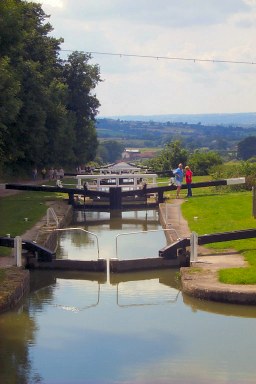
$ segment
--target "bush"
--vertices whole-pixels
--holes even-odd
[[[249,162],[240,162],[236,163],[228,163],[218,166],[212,167],[211,171],[211,175],[213,180],[225,179],[232,178],[245,177],[245,184],[242,184],[229,186],[229,190],[234,191],[247,190],[251,190],[256,184],[256,164]]]

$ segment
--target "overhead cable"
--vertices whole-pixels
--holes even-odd
[[[179,61],[188,61],[196,63],[197,62],[221,63],[236,64],[256,65],[256,62],[252,61],[227,60],[215,59],[203,59],[197,58],[175,57],[164,56],[144,55],[135,54],[117,53],[105,52],[91,51],[77,51],[88,54],[100,55],[115,56],[119,56],[120,58],[125,57],[131,57],[140,58],[155,59]],[[74,52],[74,50],[62,49],[61,50],[61,51],[66,52]]]

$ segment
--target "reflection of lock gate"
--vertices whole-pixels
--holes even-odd
[[[130,275],[134,278],[127,281],[127,275],[125,281],[114,281],[110,284],[116,285],[116,301],[117,305],[122,307],[141,306],[151,306],[176,303],[180,292],[178,288],[172,286],[169,280],[168,284],[160,281],[162,277],[158,276],[156,271],[151,272],[149,271],[147,275]],[[90,287],[89,289],[91,298],[93,291],[95,291],[95,299],[92,303],[80,305],[74,305],[75,299],[71,303],[69,302],[58,303],[54,302],[51,305],[59,309],[77,313],[95,307],[100,304],[100,295],[102,283],[98,281],[84,280],[85,284],[89,282],[95,284],[95,290]],[[35,293],[38,295],[43,288]],[[65,275],[60,279],[65,281]],[[85,292],[89,292],[85,285],[85,290]],[[81,287],[81,279],[79,276],[80,285]],[[70,295],[74,298],[77,296],[75,295]],[[76,280],[75,278],[71,277],[72,280]],[[150,289],[148,284],[150,280]],[[151,288],[153,283],[153,289]]]

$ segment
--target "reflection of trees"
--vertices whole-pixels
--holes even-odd
[[[72,233],[68,232],[67,233],[72,245],[73,245],[77,248],[80,248],[84,247],[85,242],[87,244],[94,245],[95,243],[95,239],[92,235],[85,232],[80,232],[79,230],[77,231],[73,231]]]
[[[76,231],[72,231],[68,231],[68,230],[60,234],[59,243],[58,250],[57,250],[59,259],[60,258],[64,258],[67,254],[67,252],[69,247],[73,247],[77,249],[81,249],[85,247],[85,244],[91,248],[95,246],[96,247],[97,246],[95,237],[89,233],[88,233],[84,231],[83,232],[78,230]]]
[[[30,282],[31,290],[39,290],[29,297],[27,303],[16,312],[9,312],[5,313],[0,316],[0,333],[1,337],[0,348],[0,383],[7,384],[16,384],[41,383],[43,381],[39,374],[35,373],[31,366],[28,347],[35,342],[35,333],[37,330],[37,326],[33,317],[33,313],[37,311],[42,311],[45,303],[48,303],[53,300],[54,286],[56,279],[55,275],[48,271],[43,272],[31,271],[30,277]]]
[[[29,344],[33,343],[37,329],[36,325],[33,319],[26,310],[22,310],[14,316],[13,312],[9,312],[0,316],[0,332],[1,336],[0,349],[0,382],[4,384],[13,383],[25,384],[32,383],[38,383],[42,382],[40,375],[31,370],[31,363],[29,359],[29,353],[28,348]]]

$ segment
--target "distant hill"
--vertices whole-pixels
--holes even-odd
[[[191,124],[196,124],[200,123],[204,125],[214,125],[233,126],[237,125],[242,126],[249,126],[256,125],[256,112],[252,112],[248,113],[227,113],[205,114],[179,114],[157,115],[137,115],[109,116],[104,118],[124,120],[127,121],[143,121],[166,122],[179,122]]]
[[[116,140],[126,146],[124,147],[145,148],[162,147],[167,143],[174,140],[182,140],[183,144],[191,149],[206,148],[214,150],[224,150],[235,151],[239,142],[245,138],[251,136],[256,136],[256,113],[226,114],[202,115],[171,115],[149,116],[121,116],[113,118],[100,118],[96,120],[97,135],[100,141],[112,140]]]

